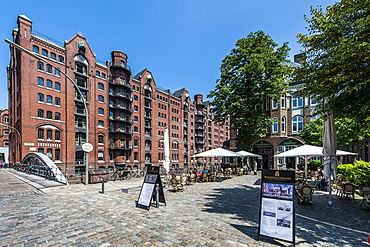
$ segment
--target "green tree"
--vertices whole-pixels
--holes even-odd
[[[245,38],[239,39],[236,44],[236,48],[232,49],[231,53],[224,58],[220,68],[221,76],[217,81],[215,89],[210,92],[207,97],[213,98],[212,107],[215,114],[215,121],[222,123],[231,118],[232,127],[237,133],[237,144],[239,148],[248,147],[250,139],[259,138],[265,136],[266,131],[266,127],[271,126],[273,120],[263,109],[267,102],[273,98],[279,99],[280,97],[287,88],[287,78],[291,73],[291,68],[284,63],[289,61],[287,59],[289,48],[286,42],[280,47],[274,42],[270,36],[261,31],[251,33]]]
[[[335,120],[335,124],[337,129],[337,143],[338,147],[351,146],[355,144],[364,144],[364,140],[370,140],[370,130],[365,126],[353,119],[345,118],[340,118]],[[301,132],[301,136],[307,144],[322,146],[323,136],[323,131],[324,119],[325,118],[321,117],[316,119],[309,122]],[[370,119],[367,120],[370,121]]]
[[[300,68],[296,72],[295,81],[302,81],[304,83],[300,91],[301,95],[315,98],[319,103],[317,109],[319,113],[323,114],[327,112],[332,112],[335,117],[363,120],[370,115],[370,102],[366,99],[370,93],[370,0],[342,0],[326,8],[325,12],[321,7],[311,8],[311,17],[305,17],[308,26],[308,34],[298,34],[298,42],[302,44],[305,60]]]

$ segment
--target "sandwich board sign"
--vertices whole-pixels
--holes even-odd
[[[160,201],[166,205],[162,183],[159,172],[159,167],[153,166],[151,166],[147,168],[147,172],[145,175],[138,201],[137,200],[136,206],[142,208],[149,210],[152,203],[152,202],[156,202],[157,206]]]

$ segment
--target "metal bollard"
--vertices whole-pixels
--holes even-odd
[[[159,205],[159,184],[156,184],[156,206],[158,209]]]
[[[100,193],[104,194],[104,176],[102,176],[102,191]]]

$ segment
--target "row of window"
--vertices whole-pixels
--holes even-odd
[[[38,61],[37,64],[37,69],[40,71],[44,71],[50,74],[53,74],[53,66],[49,64],[48,63],[45,67],[43,62]],[[54,75],[59,77],[60,75],[60,70],[56,68],[54,68]]]
[[[38,46],[34,45],[33,44],[32,51],[35,53],[39,54],[40,50]],[[45,57],[49,57],[49,52],[47,50],[43,49],[41,51],[41,55]],[[50,59],[51,59],[56,61],[57,57],[55,53],[54,52],[50,52]],[[60,55],[58,57],[58,62],[63,63],[64,63],[64,57]]]
[[[106,74],[105,73],[101,73],[98,71],[96,71],[96,77],[100,77],[100,75],[102,79],[105,79],[106,78]]]
[[[45,116],[45,111],[42,109],[38,109],[38,118],[44,118]],[[46,111],[46,119],[53,119],[53,112],[51,111]],[[59,112],[55,112],[54,115],[54,119],[57,120],[61,120],[61,114]]]
[[[40,77],[38,77],[37,84],[38,86],[45,87],[49,89],[55,89],[56,91],[60,91],[60,83],[58,82],[54,82],[54,84],[51,80],[47,79],[46,82],[46,84],[44,78]]]
[[[303,117],[299,116],[297,116],[292,119],[292,132],[299,132],[303,130]],[[282,117],[281,122],[281,130],[283,133],[286,132],[286,118],[284,117]],[[279,122],[277,122],[272,125],[273,133],[277,133],[279,130]],[[273,118],[276,120],[278,120],[278,118],[276,117]]]
[[[38,93],[38,102],[42,103],[53,104],[53,97],[51,95],[47,95],[46,97],[46,101],[45,102],[45,98],[44,94],[40,93]],[[61,101],[59,97],[55,97],[54,100],[54,105],[59,106],[60,106],[61,102]]]
[[[54,130],[48,129],[46,129],[46,140],[51,140],[56,140],[60,141],[60,131],[58,130],[52,131]],[[41,128],[39,128],[38,131],[38,139],[40,140],[44,140],[45,138],[45,129]],[[54,137],[54,139],[53,139],[53,135]],[[53,134],[54,131],[54,135]]]
[[[52,160],[53,160],[53,149],[49,148],[47,150],[46,148],[46,156]],[[55,160],[58,160],[59,162],[60,158],[60,149],[55,149],[54,151],[55,157],[54,161]],[[38,148],[38,153],[40,153],[45,154],[44,152],[45,152],[44,148]]]

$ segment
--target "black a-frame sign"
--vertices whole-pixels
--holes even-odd
[[[139,197],[138,202],[137,200],[136,206],[142,208],[149,210],[152,203],[155,203],[157,206],[160,201],[166,205],[162,183],[159,172],[159,167],[157,166],[151,166],[150,168],[149,166],[145,176]]]

